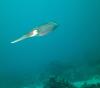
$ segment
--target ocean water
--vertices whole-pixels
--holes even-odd
[[[81,80],[85,80],[92,77],[96,75],[100,75],[100,21],[100,0],[0,0],[0,88],[21,88],[22,86],[26,86],[42,80],[48,78],[48,76],[53,75],[63,76],[69,80],[74,81]],[[59,25],[58,26],[54,32],[49,33],[49,34],[42,37],[37,37],[31,38],[21,42],[15,44],[11,44],[10,42],[21,36],[29,31],[33,28],[39,25],[49,22],[49,21],[53,21],[57,23]]]

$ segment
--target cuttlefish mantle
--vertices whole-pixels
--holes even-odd
[[[32,31],[28,33],[17,39],[11,42],[12,43],[16,43],[20,41],[25,40],[25,39],[37,36],[43,36],[49,33],[50,32],[51,32],[56,29],[57,25],[58,27],[57,23],[53,22],[49,22],[43,25],[41,25],[37,27],[32,29]]]

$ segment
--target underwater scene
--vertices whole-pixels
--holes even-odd
[[[0,88],[100,88],[100,0],[0,0]]]

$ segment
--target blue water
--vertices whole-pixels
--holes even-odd
[[[6,86],[13,86],[12,88],[16,87],[14,86],[18,86],[32,83],[36,76],[37,79],[39,75],[44,74],[46,74],[45,75],[50,73],[49,71],[51,70],[51,73],[60,73],[59,74],[63,71],[61,69],[67,70],[70,67],[75,68],[74,70],[79,68],[78,72],[81,74],[81,71],[85,71],[88,67],[89,72],[86,74],[100,74],[97,69],[95,72],[95,66],[99,65],[100,59],[100,1],[98,0],[1,0],[0,3],[0,88],[9,88]],[[49,22],[50,21],[54,21],[59,25],[57,29],[53,32],[48,34],[48,35],[41,37],[37,37],[26,40],[15,44],[11,44],[10,42],[21,36],[29,31],[33,28],[39,25]],[[64,66],[60,65],[63,63]],[[71,78],[74,79],[74,76]],[[55,66],[53,69],[53,65]]]

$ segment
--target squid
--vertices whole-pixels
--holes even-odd
[[[43,36],[48,34],[48,33],[53,31],[57,28],[58,24],[52,21],[50,22],[49,22],[45,24],[41,25],[37,27],[33,28],[31,32],[29,32],[21,37],[11,42],[12,43],[16,43],[26,39],[29,38],[37,36]]]

